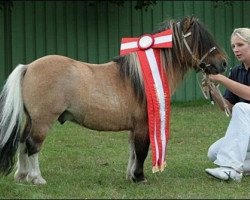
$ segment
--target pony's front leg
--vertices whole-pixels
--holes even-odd
[[[131,132],[130,141],[131,148],[130,153],[130,159],[128,164],[127,173],[127,178],[135,182],[145,182],[147,181],[144,175],[144,162],[148,154],[149,145],[150,143],[149,139],[147,126],[144,127],[140,126],[142,127],[138,128]]]
[[[23,143],[19,143],[18,156],[17,165],[17,169],[14,176],[14,180],[18,182],[26,181],[27,179],[26,180],[29,170],[29,168],[28,155],[26,151],[26,146],[25,142]]]

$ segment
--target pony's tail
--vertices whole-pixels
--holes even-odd
[[[20,138],[21,126],[24,114],[24,110],[22,94],[22,80],[28,66],[22,65],[18,65],[9,76],[6,82],[0,95],[0,174],[7,175],[11,172],[15,163],[15,156]]]

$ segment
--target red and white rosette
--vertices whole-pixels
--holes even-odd
[[[172,31],[173,30],[169,29],[162,32],[152,35],[146,34],[141,37],[137,38],[122,38],[120,53],[120,55],[124,55],[129,53],[136,52],[138,56],[140,63],[142,71],[147,101],[148,120],[149,126],[149,133],[152,155],[153,172],[163,171],[166,165],[165,156],[166,158],[166,149],[169,137],[170,131],[170,90],[167,78],[166,73],[161,64],[160,49],[165,48],[172,48]]]

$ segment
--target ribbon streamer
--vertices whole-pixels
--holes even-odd
[[[168,142],[170,131],[170,91],[167,78],[166,73],[161,63],[160,49],[165,48],[172,48],[172,31],[173,30],[169,29],[162,32],[152,35],[146,34],[141,37],[137,38],[122,38],[120,53],[120,55],[124,55],[129,53],[136,52],[139,59],[142,71],[144,83],[147,102],[147,106],[149,129],[149,134],[152,153],[152,161],[153,167],[152,169],[153,173],[164,170],[166,163],[165,156],[166,158],[166,147]]]

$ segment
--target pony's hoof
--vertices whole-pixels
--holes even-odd
[[[28,173],[15,173],[14,178],[15,182],[22,182],[27,181],[27,177]]]
[[[147,183],[147,179],[144,177],[136,178],[130,175],[128,175],[127,174],[126,179],[131,181],[135,183]]]
[[[138,179],[132,178],[132,181],[136,183],[143,183],[141,184],[147,183],[147,179],[146,178],[142,178]]]
[[[126,176],[126,180],[131,181],[132,181],[132,176],[128,174]]]
[[[32,180],[32,183],[35,185],[42,185],[46,184],[46,180],[41,177],[40,178],[36,178]]]
[[[28,176],[27,179],[28,181],[35,185],[42,185],[46,184],[46,180],[44,179],[40,176],[34,177]]]

